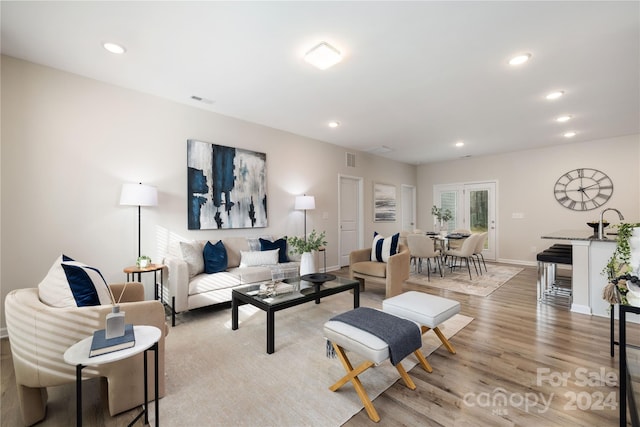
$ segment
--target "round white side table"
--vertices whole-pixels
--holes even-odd
[[[144,352],[144,406],[143,410],[129,425],[133,425],[143,414],[145,417],[145,425],[148,424],[148,396],[147,353],[150,349],[154,351],[155,381],[155,426],[159,426],[158,386],[158,342],[161,336],[161,331],[157,327],[144,325],[140,326],[134,325],[135,345],[132,347],[93,357],[89,357],[90,350],[93,337],[91,336],[80,341],[67,349],[64,354],[64,361],[69,364],[76,366],[77,427],[82,427],[82,369],[87,366],[97,366],[122,360]]]

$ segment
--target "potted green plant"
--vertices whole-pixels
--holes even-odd
[[[152,261],[151,258],[145,255],[142,255],[138,257],[136,262],[136,266],[140,268],[145,268],[151,265]]]
[[[439,208],[435,205],[433,205],[431,212],[434,217],[438,220],[436,224],[441,229],[445,228],[445,224],[453,218],[453,214],[449,209],[445,209]]]
[[[614,226],[617,230],[616,248],[607,263],[602,273],[607,277],[608,281],[603,290],[603,299],[612,304],[629,304],[627,295],[629,291],[627,282],[638,283],[637,271],[634,272],[631,261],[632,257],[632,248],[631,239],[634,234],[634,229],[640,229],[640,223],[621,223]],[[637,252],[640,248],[634,248]],[[637,274],[634,277],[633,273]]]
[[[316,251],[327,244],[325,236],[325,231],[319,233],[314,229],[306,239],[296,236],[287,238],[290,248],[290,252],[301,254],[300,274],[303,275],[317,272],[316,271],[315,262],[315,258],[312,252]]]

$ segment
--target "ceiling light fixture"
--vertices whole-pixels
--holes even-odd
[[[321,42],[306,53],[304,59],[309,63],[321,70],[327,69],[341,61],[342,57],[340,51],[325,42]]]
[[[464,142],[462,141],[458,141],[460,142],[456,142],[455,145],[456,147],[460,147],[464,146]]]
[[[576,136],[576,132],[574,131],[568,131],[570,132],[566,132],[563,136],[567,138],[571,138],[575,136]]]
[[[331,128],[335,128],[339,126],[340,124],[340,122],[336,121],[332,121],[328,123],[328,126]]]
[[[530,59],[532,55],[529,53],[525,53],[527,54],[521,54],[514,57],[509,60],[509,64],[513,66],[524,64],[526,62]]]
[[[371,148],[366,150],[366,152],[373,154],[383,154],[391,152],[392,150],[390,147],[383,145],[380,146]]]
[[[110,42],[104,42],[102,47],[111,53],[116,54],[124,54],[126,51],[125,47],[116,43]]]
[[[549,100],[554,100],[559,98],[563,96],[564,95],[564,91],[554,91],[556,92],[552,92],[546,95],[546,99]]]
[[[564,115],[556,118],[556,121],[562,123],[569,121],[572,117],[571,115]]]

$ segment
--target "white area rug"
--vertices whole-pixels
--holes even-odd
[[[240,306],[242,323],[237,331],[230,330],[231,309],[218,310],[199,310],[181,315],[180,324],[171,329],[166,341],[167,396],[160,400],[160,421],[162,425],[179,426],[340,426],[363,408],[352,385],[346,385],[336,392],[332,392],[327,388],[345,374],[339,359],[326,358],[322,326],[330,317],[353,308],[353,296],[348,292],[325,298],[318,306],[312,302],[275,313],[276,325],[275,354],[266,354],[266,313],[249,306]],[[396,369],[388,361],[361,374],[361,379],[372,400],[400,378]],[[440,328],[449,338],[468,324],[473,318],[457,314]],[[364,291],[361,295],[361,306],[380,308],[382,295]],[[441,345],[434,333],[427,333],[423,338],[423,352],[428,355]],[[412,354],[402,362],[407,371],[417,364],[417,359]],[[354,365],[360,362],[356,355],[350,354]]]
[[[472,274],[472,278],[470,281],[468,271],[465,267],[461,269],[456,269],[452,272],[447,268],[444,269],[444,278],[441,278],[439,272],[431,273],[430,280],[428,280],[426,269],[426,263],[423,263],[423,269],[422,273],[411,272],[410,277],[407,281],[409,283],[449,290],[472,295],[483,296],[488,296],[524,269],[519,267],[499,265],[487,264],[487,271],[483,271],[483,275],[477,275],[472,264],[471,268]]]

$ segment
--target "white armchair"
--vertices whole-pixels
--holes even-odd
[[[7,327],[13,360],[18,396],[22,418],[26,425],[32,425],[46,417],[47,387],[75,382],[75,367],[64,363],[63,355],[68,347],[92,334],[95,330],[104,328],[105,317],[111,310],[111,305],[65,308],[50,307],[40,301],[37,288],[25,288],[11,291],[6,297],[5,308]],[[142,353],[128,359],[94,368],[90,366],[83,371],[83,377],[105,377],[108,385],[109,414],[114,415],[141,405],[144,399],[144,388],[141,381],[143,366]],[[123,295],[124,285],[110,285],[116,299],[122,294],[120,307],[126,314],[126,322],[138,325],[149,325],[158,327],[162,333],[158,344],[159,376],[159,397],[164,396],[164,347],[165,337],[168,332],[163,305],[158,301],[144,301],[144,289],[141,283],[128,283]],[[154,363],[150,358],[148,366],[149,375],[153,375]],[[152,380],[149,385],[149,397],[154,398],[154,388]]]

